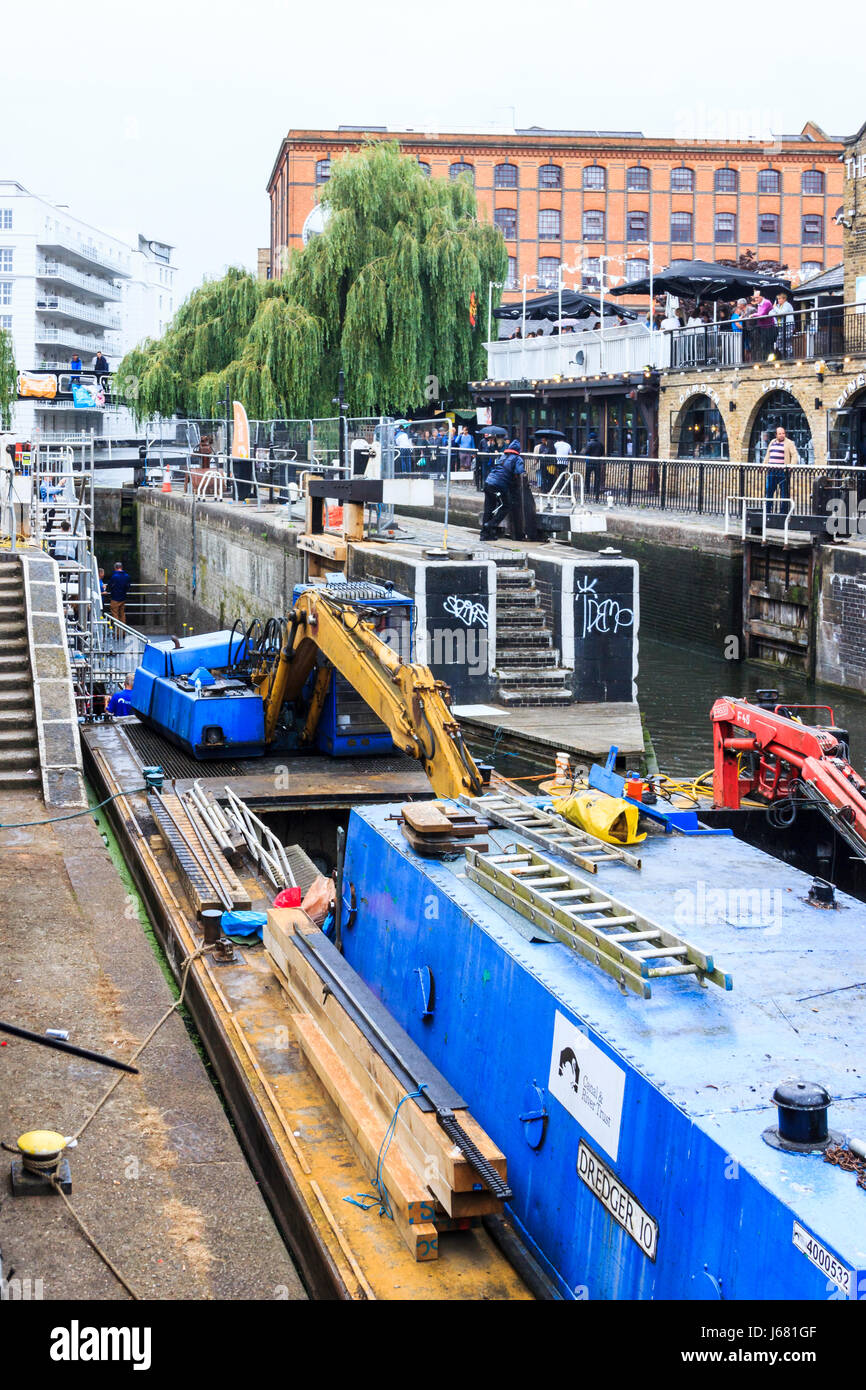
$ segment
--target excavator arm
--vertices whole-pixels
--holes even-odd
[[[388,728],[397,747],[420,760],[437,796],[455,798],[463,794],[478,795],[482,791],[481,777],[449,709],[449,686],[435,679],[428,666],[405,662],[375,634],[372,620],[357,606],[312,588],[301,593],[289,618],[278,656],[253,671],[252,682],[263,698],[266,743],[273,740],[282,706],[299,698],[314,666],[324,657],[351,685]]]

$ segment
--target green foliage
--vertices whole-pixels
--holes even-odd
[[[508,255],[499,230],[477,220],[474,190],[468,180],[431,180],[392,142],[372,142],[359,153],[336,161],[323,199],[327,220],[324,232],[291,257],[284,279],[259,284],[245,271],[231,268],[221,280],[205,282],[182,306],[162,340],[142,344],[124,357],[116,375],[117,386],[140,420],[154,414],[222,415],[226,389],[244,404],[251,418],[331,415],[339,367],[344,367],[350,414],[362,415],[410,411],[435,398],[463,399],[467,380],[484,374],[484,342],[488,281],[504,281]],[[477,325],[470,326],[469,303],[473,290],[477,300]]]
[[[17,376],[11,336],[4,330],[0,330],[0,427],[7,429],[11,428],[12,418],[12,407],[17,397]]]

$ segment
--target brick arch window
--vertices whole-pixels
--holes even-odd
[[[825,188],[824,173],[820,170],[811,169],[813,170],[804,170],[801,177],[801,192],[805,195],[823,195]]]
[[[494,188],[499,189],[516,189],[518,185],[518,167],[510,162],[506,162],[495,166],[494,173]]]
[[[606,186],[606,171],[603,166],[596,165],[584,166],[582,177],[582,186],[584,190],[604,190]]]
[[[736,243],[736,215],[729,213],[716,213],[714,221],[714,237],[715,243]]]
[[[420,171],[424,176],[429,178],[431,175],[431,168],[430,164],[419,159],[417,162],[418,167]]]
[[[450,164],[449,173],[450,180],[455,180],[463,176],[468,176],[474,185],[475,172],[474,167],[471,163],[461,161]]]
[[[687,212],[673,212],[671,216],[670,231],[670,239],[672,243],[686,243],[693,241],[693,223],[692,214]]]
[[[517,210],[512,208],[497,208],[494,213],[494,223],[501,231],[505,240],[515,240],[517,236]]]
[[[776,194],[781,192],[781,174],[779,170],[772,168],[766,168],[758,172],[758,192],[765,194]]]
[[[626,186],[628,191],[646,191],[650,189],[651,183],[650,168],[639,165],[630,167],[627,172]]]
[[[737,170],[725,167],[716,169],[714,175],[714,191],[717,193],[736,193],[738,190],[738,174]]]
[[[680,192],[694,192],[695,178],[694,170],[686,166],[679,166],[671,169],[671,181],[670,183],[671,191]]]
[[[582,240],[587,241],[603,241],[605,237],[605,215],[603,211],[587,209],[583,212],[582,225]]]
[[[561,166],[551,163],[539,166],[538,177],[538,186],[542,189],[561,189],[562,185],[562,170]]]
[[[315,180],[316,184],[321,184],[325,182],[330,178],[331,170],[331,160],[329,156],[316,162],[315,171]]]
[[[557,289],[560,262],[558,257],[541,257],[538,261],[538,288],[543,289]]]

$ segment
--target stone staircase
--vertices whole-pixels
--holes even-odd
[[[571,671],[560,667],[560,651],[553,647],[553,638],[537,587],[535,571],[527,566],[525,556],[501,561],[497,558],[496,651],[497,698],[502,704],[514,706],[558,705],[571,703],[573,698],[570,686]]]
[[[20,560],[7,554],[0,558],[0,792],[41,787],[40,763],[27,635],[23,579]]]

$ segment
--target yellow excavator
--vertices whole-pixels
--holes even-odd
[[[274,744],[285,709],[300,702],[313,670],[318,666],[298,743],[309,747],[314,737],[334,671],[339,673],[386,726],[396,746],[421,762],[437,796],[455,798],[463,794],[480,795],[482,778],[450,709],[450,689],[424,665],[405,661],[374,631],[381,614],[335,595],[327,586],[310,586],[299,593],[287,620],[264,628],[260,641],[252,639],[250,682],[263,701],[265,745]]]

